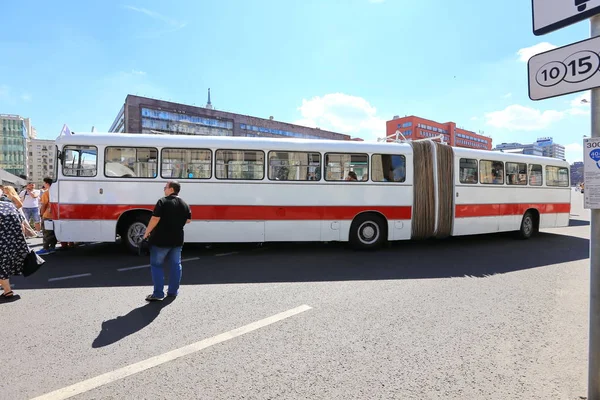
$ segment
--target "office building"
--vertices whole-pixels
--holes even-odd
[[[584,163],[582,162],[574,162],[571,166],[570,175],[571,173],[571,184],[574,185],[578,185],[579,183],[583,183],[584,179]]]
[[[524,154],[528,155],[543,156],[543,149],[535,143],[530,144],[512,143],[502,143],[497,145],[493,150],[496,151],[501,151],[509,153]]]
[[[55,172],[55,158],[56,154],[54,142],[53,140],[30,139],[27,144],[28,150],[28,180],[35,183],[38,188],[42,186],[44,177],[56,178]]]
[[[558,159],[565,160],[565,147],[559,144],[553,143],[553,138],[549,137],[545,137],[543,138],[539,138],[536,142],[537,145],[542,148],[544,156]]]
[[[22,177],[26,175],[27,158],[26,147],[26,142],[28,135],[28,129],[31,130],[30,120],[17,115],[7,114],[0,114],[0,168],[11,174]]]
[[[278,121],[271,117],[267,119],[216,110],[212,105],[209,90],[208,101],[205,107],[199,107],[143,97],[128,95],[117,117],[111,126],[108,132],[116,132],[160,134],[199,135],[228,136],[265,137],[279,137],[321,139],[352,140],[349,135],[296,125]]]
[[[393,119],[386,122],[386,136],[394,135],[398,131],[402,133],[406,139],[411,140],[430,138],[434,138],[443,135],[443,141],[451,146],[478,149],[491,150],[492,146],[492,139],[484,135],[463,129],[456,126],[456,123],[450,122],[441,123],[415,116],[406,116],[404,117],[394,116]]]
[[[540,156],[553,158],[557,158],[563,160],[565,159],[565,147],[559,144],[554,143],[552,138],[540,138],[535,142],[530,144],[512,143],[503,143],[496,146],[493,150],[512,153],[516,153]]]

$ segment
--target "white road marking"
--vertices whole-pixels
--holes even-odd
[[[117,271],[121,272],[138,269],[146,268],[150,267],[150,264],[146,264],[146,265],[135,266],[133,267],[129,267],[117,269]],[[194,258],[190,258],[182,259],[181,262],[191,261],[192,260],[197,260],[201,258],[199,257],[192,257]]]
[[[66,399],[138,373],[174,360],[200,351],[209,347],[243,335],[275,323],[312,309],[313,308],[307,305],[303,305],[232,330],[191,344],[168,352],[124,367],[75,384],[34,398],[31,400],[61,400]]]
[[[217,257],[224,256],[232,255],[237,254],[239,253],[237,252],[230,252],[228,253],[222,253],[214,255]]]
[[[80,274],[62,277],[52,278],[48,279],[48,282],[58,281],[63,280],[77,278],[89,276],[91,276],[91,273],[87,273],[83,274]]]

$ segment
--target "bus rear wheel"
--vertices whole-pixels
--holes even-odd
[[[532,212],[528,211],[524,215],[522,221],[520,229],[518,235],[520,239],[528,239],[535,233],[536,229],[536,224],[534,216]]]
[[[138,254],[138,250],[147,226],[149,222],[149,215],[139,214],[130,219],[126,225],[121,233],[121,238],[122,242],[130,253]]]
[[[377,249],[385,242],[386,230],[385,220],[380,216],[373,214],[366,214],[356,217],[351,226],[349,240],[353,248],[363,250]]]

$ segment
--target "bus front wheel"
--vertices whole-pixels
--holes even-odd
[[[354,248],[363,250],[379,248],[386,240],[386,224],[384,219],[378,215],[374,214],[365,214],[357,216],[351,225],[349,241]]]
[[[520,239],[528,239],[535,233],[536,229],[536,221],[532,212],[528,211],[524,214],[522,221],[520,229],[518,235]]]
[[[141,242],[147,226],[149,222],[149,215],[138,214],[129,220],[121,234],[121,239],[126,248],[132,253],[137,254]]]

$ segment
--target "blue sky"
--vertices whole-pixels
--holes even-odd
[[[532,32],[530,0],[505,0],[500,2],[431,0],[425,1],[391,0],[304,0],[132,1],[28,1],[4,3],[0,28],[0,112],[30,117],[41,138],[56,138],[65,122],[73,131],[108,130],[128,93],[204,106],[207,88],[211,88],[213,104],[217,109],[319,127],[370,139],[385,135],[385,121],[396,115],[415,115],[443,122],[453,120],[460,127],[492,136],[494,143],[513,141],[530,142],[543,135],[567,146],[568,161],[582,160],[581,137],[590,132],[589,107],[579,101],[583,93],[535,102],[528,99],[526,56],[553,46],[562,46],[589,37],[589,22],[585,21],[538,38]]]

